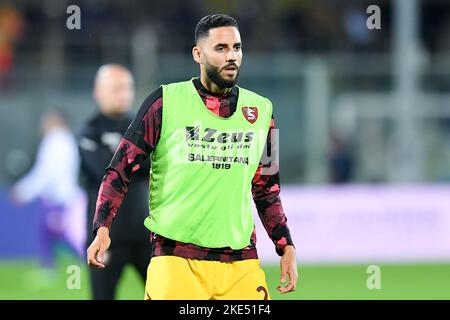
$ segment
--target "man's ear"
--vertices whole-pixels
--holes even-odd
[[[201,48],[197,46],[195,46],[194,48],[193,46],[192,53],[194,61],[198,63],[198,64],[202,64],[201,54],[202,56]]]

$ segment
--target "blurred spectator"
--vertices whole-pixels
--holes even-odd
[[[40,258],[45,280],[55,280],[55,271],[56,245],[63,243],[79,256],[83,255],[83,251],[80,245],[80,239],[83,240],[83,233],[77,228],[80,224],[75,223],[82,213],[79,205],[83,200],[83,194],[78,185],[79,159],[76,140],[69,128],[66,119],[60,111],[51,111],[44,115],[41,122],[43,137],[38,149],[36,160],[31,170],[12,187],[12,197],[16,203],[25,204],[37,199],[42,201],[45,209],[42,215],[39,226],[40,230]]]
[[[331,146],[331,151],[329,160],[330,178],[330,182],[336,184],[348,183],[351,182],[354,168],[352,155],[349,146],[343,138],[335,132],[331,134],[330,142]]]
[[[95,80],[94,97],[99,107],[98,111],[86,124],[81,131],[79,144],[84,185],[88,195],[87,246],[93,241],[94,237],[92,226],[96,205],[98,191],[107,167],[123,135],[133,119],[130,112],[134,97],[134,81],[130,72],[121,65],[110,64],[102,66],[98,71]],[[111,238],[115,241],[108,251],[107,265],[105,269],[89,268],[93,299],[98,300],[110,300],[114,299],[118,282],[126,265],[130,264],[135,267],[142,279],[142,290],[144,290],[144,282],[150,254],[150,235],[143,222],[148,215],[148,193],[149,161],[134,175],[132,184],[119,211],[114,226],[111,231]]]

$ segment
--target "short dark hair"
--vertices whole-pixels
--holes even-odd
[[[197,44],[199,38],[209,36],[209,30],[214,28],[231,26],[239,29],[237,21],[233,17],[223,14],[212,14],[214,15],[209,15],[202,18],[197,24],[195,30],[195,43]]]

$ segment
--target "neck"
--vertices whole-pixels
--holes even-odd
[[[208,79],[205,73],[201,73],[200,78],[200,80],[202,84],[206,89],[212,93],[220,95],[223,95],[229,93],[231,90],[231,88],[222,88]]]

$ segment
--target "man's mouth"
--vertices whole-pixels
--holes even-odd
[[[237,66],[233,65],[229,65],[231,66],[227,66],[226,68],[223,69],[230,71],[233,71],[238,69]]]

